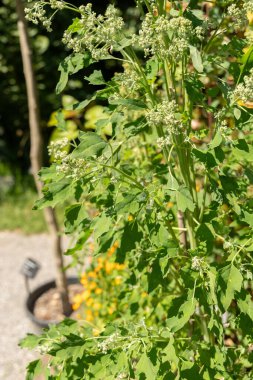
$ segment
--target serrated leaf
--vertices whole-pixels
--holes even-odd
[[[143,353],[139,361],[136,366],[136,372],[140,377],[143,373],[145,376],[145,380],[152,380],[156,379],[156,377],[158,370],[153,364],[147,355],[147,353]]]
[[[177,198],[178,209],[183,212],[184,212],[188,209],[189,211],[193,212],[195,208],[195,205],[193,201],[192,197],[188,188],[184,187],[180,187],[176,192]]]
[[[41,374],[43,369],[42,366],[41,360],[36,360],[31,362],[30,362],[27,367],[27,371],[26,380],[32,380],[36,377]]]
[[[64,223],[65,227],[65,233],[70,234],[68,233],[73,233],[76,228],[87,218],[88,218],[88,215],[85,209],[82,204],[75,204],[66,208],[65,213],[65,219]],[[83,228],[83,223],[81,227]]]
[[[231,263],[225,267],[220,271],[220,275],[225,284],[221,294],[221,303],[226,311],[229,307],[234,297],[235,293],[240,291],[242,286],[243,280],[243,278],[240,271]]]
[[[163,357],[163,362],[165,362],[167,361],[175,363],[176,367],[177,365],[178,367],[179,359],[177,356],[174,345],[174,339],[172,335],[171,335],[169,343],[163,350],[162,353],[164,354]]]
[[[66,86],[67,84],[69,75],[76,73],[81,69],[85,67],[88,67],[92,61],[92,60],[90,56],[87,52],[85,53],[79,53],[73,54],[65,58],[60,64],[58,69],[61,73],[59,81],[56,87],[56,93],[58,94],[62,92]]]
[[[23,348],[27,348],[31,349],[35,348],[38,344],[40,340],[40,337],[29,333],[28,335],[19,342],[19,346]]]
[[[253,321],[253,302],[250,294],[247,294],[244,299],[240,298],[237,300],[238,306],[242,313],[243,313],[249,316],[252,321]]]
[[[96,70],[88,77],[85,76],[84,78],[88,81],[89,81],[90,84],[95,85],[102,85],[106,83],[103,77],[103,75],[101,71],[102,70]]]
[[[99,238],[100,236],[109,231],[110,227],[111,229],[112,222],[111,218],[106,216],[107,215],[103,212],[100,216],[93,220],[92,227],[94,229],[94,233],[93,236],[95,240]]]
[[[188,298],[180,307],[177,315],[172,317],[167,320],[166,324],[169,329],[173,332],[175,332],[179,330],[189,321],[190,317],[194,314],[196,306],[197,301],[194,297],[193,291],[190,290],[188,294]]]
[[[59,203],[63,202],[71,196],[74,192],[74,183],[70,183],[68,179],[64,179],[62,180],[57,182],[53,182],[43,188],[44,197],[36,201],[33,208],[34,210],[38,210],[47,207],[54,207]]]
[[[95,156],[99,156],[107,145],[106,141],[101,138],[100,136],[95,133],[91,132],[87,132],[80,135],[80,144],[74,150],[72,153],[72,157],[77,158],[86,158]]]

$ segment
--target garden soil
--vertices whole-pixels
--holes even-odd
[[[35,279],[30,280],[30,284],[31,290],[47,281],[54,279],[54,266],[51,249],[50,237],[45,234],[25,236],[20,233],[12,232],[0,232],[0,279],[1,283],[0,296],[0,380],[25,380],[25,368],[29,361],[37,359],[37,355],[26,350],[18,347],[18,342],[28,333],[38,333],[40,330],[27,318],[24,305],[26,299],[27,293],[23,276],[20,272],[23,263],[26,258],[32,258],[39,262],[41,267]],[[64,245],[67,246],[67,241],[64,241]]]

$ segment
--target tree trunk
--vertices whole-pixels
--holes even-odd
[[[32,64],[32,57],[29,40],[27,25],[25,17],[24,8],[22,0],[16,0],[16,7],[18,18],[18,28],[23,67],[27,91],[29,117],[30,137],[30,142],[31,146],[30,151],[30,156],[32,172],[39,196],[42,196],[42,187],[43,185],[39,179],[38,173],[42,165],[42,154],[43,144],[40,123],[40,116],[38,96],[37,86],[34,72]],[[61,296],[63,311],[67,315],[71,309],[68,296],[67,283],[65,274],[61,245],[61,238],[59,232],[59,228],[53,208],[46,208],[44,211],[44,215],[52,240],[52,248],[55,260],[56,268],[56,282],[57,288]]]

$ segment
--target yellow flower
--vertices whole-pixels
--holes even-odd
[[[115,310],[115,306],[113,306],[115,305],[111,306],[106,310],[108,310],[108,314],[111,315],[113,314]]]
[[[132,219],[134,219],[132,215],[131,214],[128,216],[128,221],[130,222],[134,220]]]
[[[72,305],[72,309],[75,311],[79,309],[80,305],[79,303],[73,303]]]
[[[93,336],[99,336],[100,332],[98,329],[93,328]]]
[[[91,290],[95,289],[97,286],[96,282],[92,281],[93,282],[88,283],[88,288]]]
[[[86,312],[85,319],[89,322],[90,322],[94,319],[93,316],[93,312],[92,314],[91,310],[86,310]]]
[[[168,202],[166,206],[168,207],[166,208],[172,208],[174,204],[172,202]]]
[[[119,271],[125,269],[125,265],[123,264],[121,264],[115,263],[115,269]]]
[[[82,299],[83,301],[87,300],[90,296],[90,291],[89,290],[85,290],[82,294]]]
[[[111,273],[115,268],[115,267],[114,263],[108,262],[106,262],[105,265],[105,270],[107,274]]]
[[[119,276],[117,276],[114,281],[115,286],[116,285],[120,285],[122,282],[122,278]]]
[[[73,298],[73,300],[75,304],[81,304],[82,300],[82,293],[78,293],[80,294],[76,294]]]
[[[94,269],[95,273],[98,273],[103,267],[103,265],[102,264],[98,264],[96,268]]]
[[[88,298],[86,301],[86,304],[89,308],[94,302],[94,300],[92,298]]]
[[[247,16],[250,26],[253,22],[253,12],[247,12]]]
[[[98,295],[102,293],[104,291],[100,288],[96,288],[98,289],[95,289],[95,294]]]
[[[91,271],[87,273],[88,278],[96,278],[97,276],[97,274],[93,271]]]
[[[246,108],[252,109],[253,107],[253,102],[247,101],[249,102],[244,102],[241,100],[240,100],[236,103],[239,105]]]
[[[93,309],[96,310],[100,310],[102,306],[102,304],[98,302],[95,302],[93,305]]]
[[[166,12],[169,13],[172,7],[172,6],[171,2],[167,1],[166,2]]]
[[[88,283],[88,282],[87,278],[83,277],[82,277],[80,281],[82,285],[86,286]]]

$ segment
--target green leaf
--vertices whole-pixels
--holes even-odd
[[[237,299],[238,306],[242,313],[243,313],[249,316],[252,321],[253,321],[253,302],[250,294],[243,294],[245,295],[241,295],[243,296]],[[243,299],[242,297],[243,297],[245,298]]]
[[[72,157],[77,158],[87,158],[101,155],[103,151],[107,145],[106,141],[101,138],[100,136],[93,132],[85,132],[80,135],[80,144],[74,150],[72,153]]]
[[[202,223],[197,229],[196,234],[197,239],[198,237],[199,242],[206,242],[206,247],[207,245],[208,250],[212,250],[215,238],[215,232],[213,229],[212,225],[208,223]]]
[[[93,236],[96,241],[100,236],[109,231],[110,227],[111,229],[112,222],[111,218],[106,216],[106,215],[104,212],[94,220],[92,224],[92,228],[94,229],[94,232]]]
[[[216,133],[213,139],[209,145],[209,149],[213,149],[221,145],[221,144],[223,140],[221,133],[219,131],[217,132]]]
[[[28,335],[19,342],[19,346],[23,348],[33,349],[34,348],[37,346],[40,340],[40,337],[30,333]]]
[[[81,228],[85,227],[84,226],[84,220],[88,221],[88,215],[85,209],[82,204],[75,204],[66,208],[65,213],[65,219],[64,223],[65,227],[65,233],[70,234],[68,233],[73,233],[81,223]]]
[[[191,45],[190,46],[190,53],[193,65],[196,70],[200,73],[202,73],[204,68],[203,69],[203,65],[201,55],[197,48]]]
[[[27,367],[27,371],[26,380],[32,380],[36,377],[42,373],[43,367],[42,369],[42,364],[41,360],[37,360],[30,362]]]
[[[90,84],[95,85],[102,85],[106,83],[103,77],[103,75],[101,71],[102,70],[96,70],[88,77],[85,76],[84,78],[89,81]]]
[[[61,73],[59,81],[56,87],[56,93],[58,94],[62,92],[66,86],[67,84],[69,75],[76,73],[80,70],[85,67],[87,67],[93,62],[90,56],[87,52],[85,53],[79,53],[73,54],[67,57],[61,62],[59,66],[59,70]]]
[[[34,206],[33,208],[34,210],[38,210],[47,207],[54,207],[59,203],[63,202],[71,196],[74,195],[74,184],[70,183],[68,179],[64,179],[62,180],[57,182],[53,182],[48,185],[44,186],[43,190],[44,196],[44,197],[36,201]]]
[[[172,362],[178,367],[179,362],[179,358],[177,356],[174,345],[174,339],[172,335],[171,335],[169,343],[163,350],[162,353],[164,354],[163,357],[163,362],[170,361],[168,362]]]
[[[245,73],[246,74],[252,68],[253,64],[253,46],[252,46],[248,49],[247,49],[246,53],[241,56],[240,60],[241,64],[240,73],[240,78],[242,79]]]
[[[214,267],[210,267],[210,269],[207,273],[208,278],[209,280],[210,298],[210,303],[214,305],[217,305],[216,287],[217,277],[217,273],[215,268]]]
[[[250,213],[246,211],[244,211],[243,214],[244,215],[242,219],[245,222],[251,227],[253,228],[253,214],[252,212]]]
[[[241,289],[243,281],[243,278],[240,271],[231,263],[220,270],[220,275],[224,283],[221,296],[221,303],[226,311],[229,307],[236,291],[239,292]]]
[[[133,222],[135,223],[126,223],[122,236],[121,241],[120,251],[121,259],[124,259],[126,253],[132,251],[140,241],[143,235],[141,231],[139,229],[137,222]]]
[[[210,151],[206,152],[202,150],[196,149],[194,148],[192,151],[193,155],[208,168],[212,168],[216,166],[217,166],[217,164],[216,160],[214,156]]]
[[[144,378],[140,376],[143,374],[145,375],[145,380],[152,380],[156,379],[156,377],[158,370],[153,364],[147,355],[147,353],[143,353],[141,357],[136,366],[136,372],[139,377],[139,379],[144,379]]]
[[[239,120],[241,116],[241,110],[237,108],[236,109],[235,107],[233,112],[236,119]]]
[[[110,100],[110,104],[115,105],[120,105],[125,106],[129,109],[136,110],[147,109],[147,105],[143,102],[139,100],[134,99],[130,99],[118,98],[120,99]]]
[[[195,205],[193,201],[192,197],[188,188],[184,187],[180,187],[176,192],[177,198],[178,209],[183,212],[184,212],[188,209],[189,211],[193,212],[195,208]]]
[[[152,58],[147,61],[146,68],[146,76],[147,78],[151,83],[154,82],[158,73],[159,68],[159,64],[157,60],[157,59]]]
[[[179,330],[184,327],[185,324],[189,321],[190,317],[194,314],[197,302],[195,298],[192,290],[191,289],[188,293],[188,298],[180,307],[178,311],[177,315],[174,316],[168,319],[166,323],[167,327],[173,332],[175,332]]]

